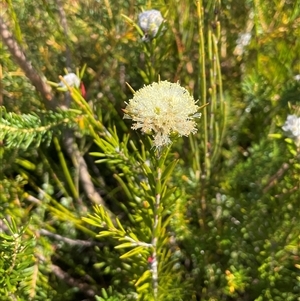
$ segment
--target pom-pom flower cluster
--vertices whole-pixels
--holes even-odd
[[[173,83],[166,81],[161,81],[159,82],[148,85],[135,92],[134,97],[130,99],[124,111],[125,113],[124,118],[132,119],[133,121],[132,129],[136,130],[140,129],[144,133],[154,135],[153,145],[158,148],[171,143],[170,135],[175,134],[182,136],[187,136],[191,133],[195,133],[197,130],[194,118],[202,116],[197,112],[199,108],[194,99],[185,88],[181,87],[178,83]]]

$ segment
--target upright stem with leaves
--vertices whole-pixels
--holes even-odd
[[[130,191],[126,189],[132,208],[127,208],[129,214],[137,226],[133,228],[126,225],[126,221],[120,221],[117,217],[115,225],[110,219],[108,214],[100,207],[96,207],[96,215],[90,215],[85,221],[102,229],[99,233],[99,237],[105,237],[110,236],[118,241],[116,249],[132,248],[129,252],[122,252],[121,259],[138,260],[143,268],[143,273],[137,272],[138,278],[133,279],[139,296],[139,300],[163,300],[165,289],[161,292],[159,288],[163,284],[160,277],[166,277],[167,272],[172,279],[170,263],[170,253],[168,252],[169,234],[166,229],[169,223],[170,219],[166,211],[170,209],[171,200],[173,203],[175,187],[169,187],[168,181],[176,165],[177,159],[167,163],[170,147],[164,147],[156,150],[152,148],[150,143],[145,143],[146,148],[140,153],[136,153],[134,160],[126,155],[130,154],[127,143],[128,139],[124,137],[123,142],[119,142],[116,132],[113,132],[105,138],[101,137],[96,138],[96,142],[103,153],[98,152],[92,153],[93,156],[102,157],[101,162],[110,162],[122,169],[122,176],[117,178],[122,187],[131,187]],[[137,178],[131,171],[138,169],[141,171]],[[131,143],[131,147],[137,150],[135,146]],[[137,273],[132,272],[130,276],[131,277]]]
[[[167,147],[162,150],[157,151],[154,156],[155,156],[154,161],[156,165],[155,176],[155,191],[153,209],[153,219],[152,242],[153,251],[151,261],[152,277],[153,289],[153,293],[155,300],[158,300],[158,294],[159,272],[159,251],[158,253],[160,247],[159,242],[161,231],[162,223],[162,219],[164,215],[164,205],[162,201],[166,201],[166,199],[162,199],[165,195],[167,187],[166,188],[166,183],[162,183],[163,177],[163,171],[165,174],[165,161],[167,157],[169,149]],[[172,170],[174,168],[176,163],[171,165]]]
[[[219,46],[221,35],[220,23],[218,19],[218,15],[221,4],[221,0],[216,0],[210,3],[200,0],[196,2],[198,22],[198,34],[199,38],[198,53],[198,69],[199,91],[200,100],[202,105],[209,103],[203,110],[201,121],[201,129],[198,136],[190,136],[190,142],[192,151],[194,155],[192,165],[196,176],[195,180],[199,182],[199,193],[197,197],[199,201],[198,216],[200,226],[204,227],[205,223],[206,199],[206,188],[211,178],[212,173],[215,168],[219,158],[226,125],[226,105],[223,93],[220,60],[220,48]]]

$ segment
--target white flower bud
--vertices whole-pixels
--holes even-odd
[[[283,124],[282,128],[287,134],[287,136],[291,138],[295,141],[297,145],[300,144],[300,117],[298,117],[295,115],[288,115],[284,125]]]
[[[161,14],[158,10],[148,10],[143,12],[139,14],[138,20],[138,24],[145,34],[143,38],[144,41],[148,41],[150,39],[155,37],[160,27],[164,20]]]
[[[63,75],[64,80],[67,84],[68,86],[73,87],[79,88],[80,84],[80,80],[78,76],[74,73],[69,73],[64,76]],[[62,80],[59,84],[59,86],[63,88],[67,88],[64,82]]]

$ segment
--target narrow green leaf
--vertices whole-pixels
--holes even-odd
[[[146,270],[142,275],[137,281],[135,284],[135,286],[139,286],[138,285],[146,280],[151,277],[152,274],[151,274],[150,270]]]
[[[142,252],[143,250],[144,252],[144,247],[140,246],[137,247],[130,251],[120,256],[121,259],[128,258],[132,256],[137,254],[141,254]]]
[[[135,243],[131,242],[125,242],[127,243],[123,243],[119,245],[115,246],[115,249],[127,248],[131,247],[135,247],[136,245]]]
[[[128,187],[124,182],[122,178],[117,174],[114,174],[114,178],[118,181],[125,193],[128,198],[131,199],[133,198],[132,192],[128,189]]]
[[[123,233],[127,233],[126,232],[123,227],[121,223],[117,217],[116,216],[116,220],[115,218],[117,224]]]
[[[175,160],[171,162],[164,170],[161,177],[162,181],[166,182],[166,180],[167,182],[174,169],[179,160]]]
[[[88,64],[84,64],[79,74],[79,77],[81,80],[85,72],[87,65]]]
[[[139,240],[136,235],[132,232],[131,231],[128,235],[136,241],[138,242]]]
[[[168,188],[165,193],[162,194],[161,203],[165,204],[168,199],[174,194],[177,188],[178,187],[171,187],[173,188]],[[175,200],[174,198],[174,203],[176,200],[177,198],[178,200],[178,196]]]
[[[115,233],[110,231],[101,231],[97,236],[97,237],[102,238],[102,237],[113,236],[111,237],[115,236]]]
[[[108,156],[104,153],[96,152],[91,152],[89,153],[91,156],[100,157],[105,157]]]
[[[97,220],[90,218],[83,217],[82,220],[91,225],[102,228],[102,224],[101,220],[98,220],[97,218]]]
[[[139,293],[141,293],[146,290],[150,287],[150,284],[149,283],[145,283],[141,286],[137,287],[138,294]]]

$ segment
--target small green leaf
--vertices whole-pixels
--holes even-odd
[[[114,232],[108,231],[102,231],[96,236],[100,238],[109,236],[113,236],[116,234]]]
[[[136,244],[132,242],[125,242],[127,243],[123,243],[117,246],[115,246],[115,249],[119,249],[123,248],[134,247],[136,246]]]
[[[96,160],[95,163],[98,164],[104,163],[109,161],[109,159],[107,158],[104,159]]]
[[[89,153],[91,156],[100,157],[106,157],[107,155],[103,153],[97,152],[91,152]]]
[[[139,246],[130,251],[120,256],[121,259],[128,258],[132,256],[137,254],[141,254],[144,249],[144,248],[145,247]]]
[[[145,283],[141,286],[137,287],[137,291],[140,293],[148,289],[150,285],[149,283]]]
[[[94,217],[87,217],[89,218],[83,217],[82,220],[91,225],[102,228],[103,227],[102,223],[103,225],[102,219],[99,218],[98,220],[97,218],[93,216]]]
[[[162,178],[161,176],[162,181],[166,182],[168,180],[174,169],[179,160],[175,160],[171,162],[164,170],[162,174]]]
[[[146,270],[142,275],[137,281],[135,284],[135,286],[139,286],[138,285],[146,280],[151,277],[152,274],[151,274],[150,270]]]
[[[108,297],[106,290],[103,288],[102,287],[101,291],[104,298],[107,299]]]
[[[139,240],[136,235],[132,232],[131,231],[128,235],[136,241],[138,242]]]
[[[106,267],[106,263],[104,262],[98,262],[100,263],[95,263],[93,266],[97,269],[102,269],[105,265]]]
[[[268,137],[277,139],[281,139],[282,138],[282,134],[275,133],[273,134],[268,134]]]
[[[117,217],[116,216],[116,220],[115,218],[117,224],[123,233],[127,233],[126,232],[123,227],[121,223]]]
[[[25,159],[20,159],[16,158],[15,160],[15,164],[16,163],[29,170],[34,170],[36,169],[36,165],[29,161]]]

